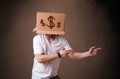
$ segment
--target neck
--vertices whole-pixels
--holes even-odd
[[[46,36],[48,40],[50,43],[56,39],[54,38],[58,35],[47,35],[46,33]]]

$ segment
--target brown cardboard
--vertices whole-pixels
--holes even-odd
[[[57,13],[43,12],[37,12],[36,26],[34,30],[32,31],[36,31],[37,34],[65,34],[64,30],[65,24],[65,14],[61,13]]]

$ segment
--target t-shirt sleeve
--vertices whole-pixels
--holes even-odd
[[[35,36],[33,39],[33,50],[34,54],[38,54],[43,53],[43,49],[40,41],[40,37],[39,36]]]
[[[65,38],[64,41],[64,46],[65,50],[72,50],[72,49],[67,40]]]

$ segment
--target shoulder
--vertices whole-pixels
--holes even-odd
[[[42,39],[44,35],[42,34],[38,34],[40,35],[35,35],[33,38],[34,41],[38,40],[42,40]]]
[[[62,41],[67,41],[65,37],[61,36],[58,36],[58,39]]]

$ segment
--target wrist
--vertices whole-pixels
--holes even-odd
[[[59,58],[61,58],[62,57],[60,53],[59,52],[57,53]]]

